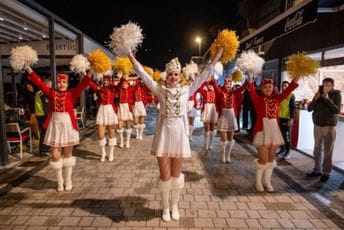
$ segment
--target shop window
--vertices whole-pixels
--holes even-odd
[[[321,60],[322,58],[322,52],[315,52],[317,53],[312,53],[308,54],[308,56],[315,60]]]
[[[326,51],[325,50],[324,58],[325,60],[329,59],[342,58],[344,57],[344,47],[339,48],[333,49]]]

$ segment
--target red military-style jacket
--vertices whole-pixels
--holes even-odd
[[[134,101],[137,102],[141,101],[145,104],[147,103],[147,99],[146,96],[148,88],[142,83],[141,82],[137,80],[135,85],[132,90],[134,93]]]
[[[94,81],[91,80],[88,84],[93,90],[97,92],[98,96],[98,104],[107,105],[107,104],[111,104],[115,112],[116,112],[116,108],[114,102],[114,100],[116,93],[118,90],[122,85],[124,81],[124,80],[122,77],[121,79],[117,86],[115,85],[113,81],[111,81],[110,85],[106,87],[101,85],[97,85]]]
[[[254,135],[258,132],[263,130],[263,118],[267,118],[271,119],[274,118],[278,119],[279,110],[279,106],[280,102],[286,98],[294,89],[298,87],[297,83],[293,81],[289,84],[289,85],[286,90],[285,90],[280,94],[274,94],[274,93],[270,96],[259,95],[256,91],[254,85],[254,83],[250,83],[249,94],[254,105],[257,117],[253,132],[253,136]]]
[[[220,118],[223,109],[226,109],[233,108],[235,113],[236,113],[237,107],[239,105],[236,105],[236,97],[240,96],[241,93],[249,86],[249,82],[247,81],[245,81],[245,82],[238,90],[234,91],[229,91],[228,93],[228,90],[224,88],[220,88],[216,83],[212,84],[214,85],[214,88],[218,96],[218,108],[219,116]]]
[[[76,88],[71,89],[64,92],[59,92],[58,90],[48,87],[34,71],[27,77],[48,97],[50,105],[50,111],[43,125],[44,128],[47,128],[49,124],[51,118],[52,112],[68,112],[74,129],[78,131],[78,127],[73,108],[74,110],[74,105],[77,100],[80,96],[83,90],[87,87],[89,82],[92,79],[86,75],[79,83]]]
[[[132,107],[134,103],[134,93],[133,89],[130,85],[126,88],[123,88],[122,86],[118,88],[119,90],[119,104],[123,103],[123,104],[127,103],[129,108],[130,112],[132,112]]]
[[[206,80],[196,92],[195,94],[199,92],[202,96],[203,100],[201,112],[202,111],[203,113],[206,102],[207,103],[214,103],[216,106],[216,111],[218,112],[217,100],[217,96],[215,90],[216,89],[212,90],[204,89],[204,85],[205,86],[208,84],[214,84],[214,81],[207,82]]]

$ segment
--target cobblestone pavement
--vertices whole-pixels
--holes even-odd
[[[257,193],[254,188],[255,172],[253,161],[255,157],[254,149],[245,138],[238,138],[232,154],[232,162],[228,164],[220,163],[220,151],[218,137],[214,143],[214,149],[209,152],[202,150],[203,137],[199,128],[195,132],[192,144],[193,156],[185,161],[184,172],[186,180],[185,187],[182,192],[180,204],[181,217],[180,221],[162,222],[161,217],[161,201],[156,185],[158,174],[156,159],[150,155],[150,148],[153,136],[155,113],[151,113],[146,122],[147,127],[143,141],[136,140],[134,133],[130,150],[116,148],[114,162],[100,162],[96,131],[91,128],[83,130],[82,141],[74,153],[78,160],[73,172],[73,190],[68,192],[57,192],[54,172],[48,166],[47,159],[22,176],[4,185],[0,198],[0,229],[197,229],[344,229],[343,207],[343,173],[334,172],[327,184],[321,184],[317,181],[306,179],[303,173],[311,168],[312,159],[295,152],[289,162],[280,162],[273,176],[274,193]]]

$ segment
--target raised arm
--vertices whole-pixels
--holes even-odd
[[[278,97],[278,99],[280,102],[284,100],[294,89],[298,87],[298,83],[297,82],[293,80],[288,86]]]
[[[211,83],[212,84],[217,95],[222,96],[224,94],[223,91],[218,85],[215,80],[212,80]]]
[[[45,95],[50,96],[50,94],[52,91],[52,89],[48,87],[36,73],[28,66],[26,69],[29,75],[28,78],[36,87],[40,89]]]
[[[128,56],[134,67],[135,72],[141,77],[145,85],[155,94],[157,93],[158,87],[158,83],[153,80],[153,78],[148,75],[143,68],[143,66],[139,63],[131,52],[130,52]]]
[[[87,75],[86,74],[83,78],[78,84],[75,88],[71,89],[71,91],[73,98],[74,101],[78,99],[83,91],[89,84],[90,80],[91,82],[91,77],[90,77]]]
[[[88,84],[88,85],[92,90],[97,91],[99,88],[97,84],[92,80],[90,80]]]
[[[245,80],[244,84],[238,88],[235,92],[236,93],[241,94],[244,90],[248,88],[249,86],[250,85],[248,80]]]
[[[224,49],[220,48],[217,53],[214,59],[211,63],[207,65],[201,73],[191,85],[190,84],[189,91],[189,96],[193,95],[196,90],[201,86],[203,82],[207,80],[211,74],[216,63],[218,62],[222,55]]]

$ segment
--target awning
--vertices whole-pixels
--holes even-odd
[[[283,13],[247,36],[240,40],[240,46],[241,50],[248,50],[271,40],[278,37],[282,36],[295,30],[307,24],[315,21],[316,19],[318,4],[318,0],[306,0],[301,4]]]

